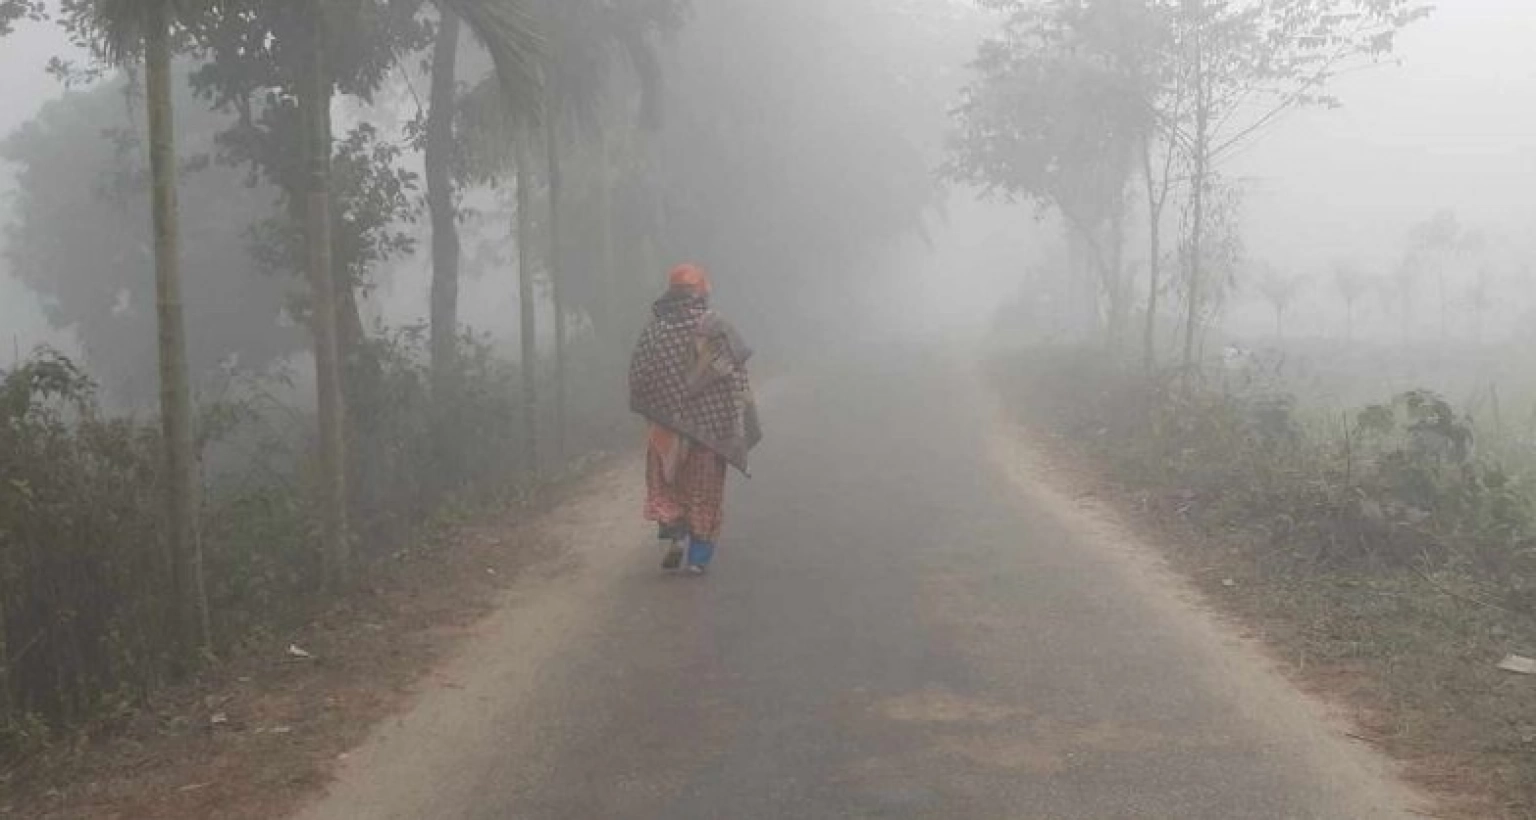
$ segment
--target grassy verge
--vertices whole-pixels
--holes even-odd
[[[333,768],[381,720],[405,707],[425,676],[500,599],[501,592],[531,566],[559,556],[560,546],[539,535],[539,512],[559,505],[615,462],[601,458],[521,499],[446,518],[371,567],[367,581],[351,594],[291,618],[291,625],[251,636],[191,680],[159,690],[132,711],[86,723],[0,776],[0,817],[76,820],[105,817],[165,820],[268,820],[286,815],[328,780]]]
[[[1415,779],[1447,798],[1451,817],[1520,818],[1536,817],[1536,678],[1498,670],[1505,654],[1536,655],[1536,520],[1532,491],[1511,459],[1476,453],[1476,427],[1430,392],[1416,391],[1344,414],[1314,415],[1296,406],[1275,380],[1240,374],[1197,388],[1118,369],[1090,355],[1059,351],[1013,354],[994,361],[994,373],[1008,406],[1033,428],[1049,430],[1063,463],[1161,535],[1172,563],[1268,641],[1301,683],[1353,707],[1361,738],[1405,761]]]
[[[435,400],[422,338],[407,332],[374,340],[355,384],[360,403],[350,406],[349,489],[357,590],[339,596],[320,584],[319,508],[310,442],[313,426],[289,378],[233,374],[202,398],[198,422],[201,549],[209,652],[190,652],[175,630],[175,565],[165,548],[160,487],[163,465],[157,424],[104,409],[90,376],[57,352],[41,351],[0,376],[0,815],[49,816],[178,816],[166,810],[86,811],[93,788],[137,794],[124,768],[176,772],[192,738],[229,736],[257,747],[289,748],[301,730],[286,708],[251,729],[278,729],[261,735],[226,732],[229,711],[197,706],[197,698],[220,697],[309,659],[287,654],[288,645],[324,644],[322,669],[397,670],[398,646],[379,637],[405,634],[401,619],[427,601],[446,614],[475,597],[462,583],[479,579],[497,556],[451,537],[467,523],[522,509],[586,467],[621,430],[622,406],[592,391],[595,378],[574,383],[567,452],[542,452],[541,481],[534,481],[524,458],[518,372],[473,338],[464,340],[454,401]],[[205,782],[179,782],[200,800],[219,796],[218,782],[247,783],[248,776],[208,776]],[[348,713],[306,700],[308,687],[284,696],[279,678],[272,696],[302,704],[305,716]],[[318,734],[344,733],[343,725],[367,725],[365,707]],[[369,694],[358,703],[382,698],[374,684],[345,683]],[[294,771],[309,771],[302,752],[288,756]],[[438,568],[466,568],[467,576],[443,575]],[[42,800],[51,791],[67,798]]]

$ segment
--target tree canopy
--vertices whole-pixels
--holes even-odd
[[[147,214],[141,201],[150,183],[142,152],[142,121],[131,115],[132,89],[119,80],[90,90],[69,92],[0,144],[0,156],[18,166],[13,221],[6,229],[6,257],[15,276],[42,296],[52,324],[75,329],[99,377],[119,396],[139,404],[154,395],[154,280]],[[248,251],[250,228],[268,217],[276,192],[267,185],[248,186],[241,172],[210,161],[218,135],[231,125],[231,119],[197,104],[184,76],[178,86],[177,125],[182,144],[183,251],[189,301],[205,307],[188,315],[192,370],[205,375],[227,361],[258,368],[299,348],[303,341],[284,312],[290,287],[285,279],[265,276]]]

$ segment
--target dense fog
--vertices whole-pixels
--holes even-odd
[[[1536,33],[1536,10],[1518,0],[1461,0],[1438,7],[1431,19],[1406,29],[1389,59],[1336,80],[1333,89],[1343,106],[1335,110],[1303,109],[1290,113],[1232,161],[1227,175],[1241,184],[1246,282],[1221,319],[1236,332],[1261,335],[1273,322],[1271,308],[1256,290],[1261,268],[1303,280],[1289,329],[1298,335],[1327,335],[1342,321],[1333,270],[1344,264],[1385,277],[1402,259],[1411,229],[1440,213],[1453,213],[1467,229],[1487,235],[1486,256],[1501,295],[1492,325],[1512,329],[1536,298],[1528,271],[1533,251],[1527,232],[1536,172],[1532,114],[1518,102],[1536,93],[1536,73],[1522,51]],[[863,121],[910,144],[913,152],[892,166],[920,179],[943,162],[943,131],[976,44],[989,33],[990,14],[967,3],[861,4],[762,21],[779,37],[754,39],[766,48],[801,43],[806,52],[739,53],[742,74],[710,79],[741,84],[733,96],[753,101],[772,87],[797,96],[776,117],[842,107],[843,122]],[[989,322],[989,309],[1027,284],[1023,271],[1051,257],[1052,231],[1038,226],[1030,204],[979,206],[965,188],[953,187],[921,208],[926,242],[910,227],[877,240],[857,261],[821,253],[786,264],[837,267],[816,273],[821,286],[857,277],[851,307],[914,319],[914,326]],[[64,93],[60,81],[43,70],[50,58],[87,59],[55,26],[32,23],[0,46],[0,73],[8,78],[0,130],[10,133],[36,115],[44,103]],[[44,341],[73,350],[78,334],[45,318],[37,292],[7,276],[0,278],[0,309],[11,355]],[[400,324],[425,318],[426,255],[395,262],[372,298],[375,315]],[[516,312],[515,290],[492,269],[466,281],[465,322],[513,337],[516,329],[496,319]],[[669,41],[673,94],[685,94],[691,82],[689,58],[709,36],[713,4],[700,4],[694,21]],[[846,162],[856,131],[816,134],[794,155],[809,166],[822,151],[830,163]],[[841,183],[833,176],[789,176],[804,186],[762,205],[806,209]],[[859,83],[871,57],[923,90],[915,95],[901,86],[840,86],[836,71]],[[1361,335],[1398,333],[1400,325],[1373,303],[1360,319]],[[791,232],[763,238],[782,247],[752,254],[768,269],[803,227],[785,226]],[[754,287],[740,289],[741,310],[756,314],[759,301]],[[722,259],[719,264],[757,276],[756,260]],[[1475,284],[1477,265],[1468,262],[1455,287],[1463,291]],[[811,21],[816,13],[838,17],[835,35]],[[0,174],[9,208],[15,163]],[[702,244],[674,253],[704,257],[714,250]],[[743,173],[775,174],[742,158]],[[868,280],[852,270],[865,267],[883,271]],[[836,44],[818,48],[817,36],[837,37]],[[404,108],[398,87],[387,102]],[[751,177],[729,182],[752,191]],[[835,230],[836,218],[817,220]]]
[[[1478,582],[1496,586],[1535,551],[1536,344],[1536,2],[1524,0],[988,0],[144,0],[0,0],[0,655],[0,750],[34,720],[66,727],[119,691],[152,692],[222,646],[234,645],[468,509],[524,501],[641,440],[627,397],[633,351],[675,266],[692,262],[709,272],[712,302],[756,352],[732,363],[766,379],[793,379],[859,353],[899,369],[946,356],[1060,402],[1060,415],[1148,475],[1177,476],[1179,499],[1262,486],[1227,507],[1274,512],[1276,539],[1351,524],[1351,532],[1314,541],[1377,559],[1384,532],[1421,532],[1425,572],[1468,566],[1435,549],[1476,542]]]

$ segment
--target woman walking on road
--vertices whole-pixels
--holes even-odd
[[[653,305],[653,318],[636,347],[629,372],[631,409],[649,421],[645,518],[658,524],[660,538],[669,543],[662,567],[675,570],[686,561],[686,570],[699,575],[710,565],[721,529],[725,482],[728,465],[747,473],[747,454],[762,438],[746,367],[751,352],[734,329],[709,307],[710,284],[706,273],[695,265],[683,265],[670,272],[668,291]]]

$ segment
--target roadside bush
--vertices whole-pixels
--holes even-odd
[[[1251,363],[1195,386],[1170,373],[1151,376],[1123,370],[1092,353],[1050,351],[1007,362],[1003,383],[1013,386],[1015,403],[1049,419],[1114,463],[1117,473],[1138,485],[1162,489],[1179,514],[1209,529],[1242,528],[1267,533],[1280,558],[1334,566],[1458,569],[1524,597],[1536,574],[1536,495],[1521,474],[1506,467],[1495,453],[1479,453],[1474,423],[1434,391],[1413,390],[1345,416],[1306,411],[1283,389],[1284,375],[1279,363]]]
[[[160,477],[157,432],[130,419],[107,420],[98,415],[93,386],[69,359],[45,350],[0,380],[0,642],[0,728],[8,745],[42,740],[37,718],[66,723],[150,690],[166,670],[166,649],[157,636],[170,634],[170,601],[160,594],[170,570],[157,527]]]
[[[137,708],[167,681],[187,671],[171,643],[174,603],[166,594],[172,567],[162,536],[161,459],[157,424],[103,415],[91,380],[69,358],[42,350],[0,379],[0,764],[11,763],[49,741],[57,729]],[[292,381],[281,373],[259,377],[231,375],[201,403],[197,434],[201,469],[200,531],[216,647],[231,647],[256,634],[282,630],[322,605],[313,448],[313,420],[294,403]],[[365,561],[390,553],[440,519],[442,510],[504,498],[525,480],[517,369],[497,357],[485,340],[466,335],[451,403],[433,400],[423,332],[406,328],[369,342],[371,374],[367,404],[353,409],[352,512],[359,557]]]
[[[1397,391],[1385,401],[1346,412],[1291,398],[1285,363],[1248,360],[1193,384],[1175,374],[1144,375],[1081,351],[1041,350],[997,360],[995,376],[1008,404],[1033,423],[1061,434],[1153,522],[1177,534],[1166,543],[1170,559],[1223,606],[1255,626],[1290,670],[1359,709],[1362,736],[1404,759],[1425,783],[1449,785],[1453,798],[1486,792],[1467,817],[1536,817],[1536,762],[1531,753],[1536,714],[1529,691],[1500,661],[1536,652],[1536,430],[1489,388],[1477,417],[1430,390]]]
[[[488,341],[469,334],[462,338],[452,402],[433,401],[425,328],[412,327],[388,332],[370,341],[370,352],[377,365],[374,393],[364,407],[354,409],[352,461],[354,516],[363,547],[376,552],[394,545],[445,502],[463,495],[500,491],[522,479],[526,471],[521,446],[523,412],[518,394],[518,368],[496,357]]]

